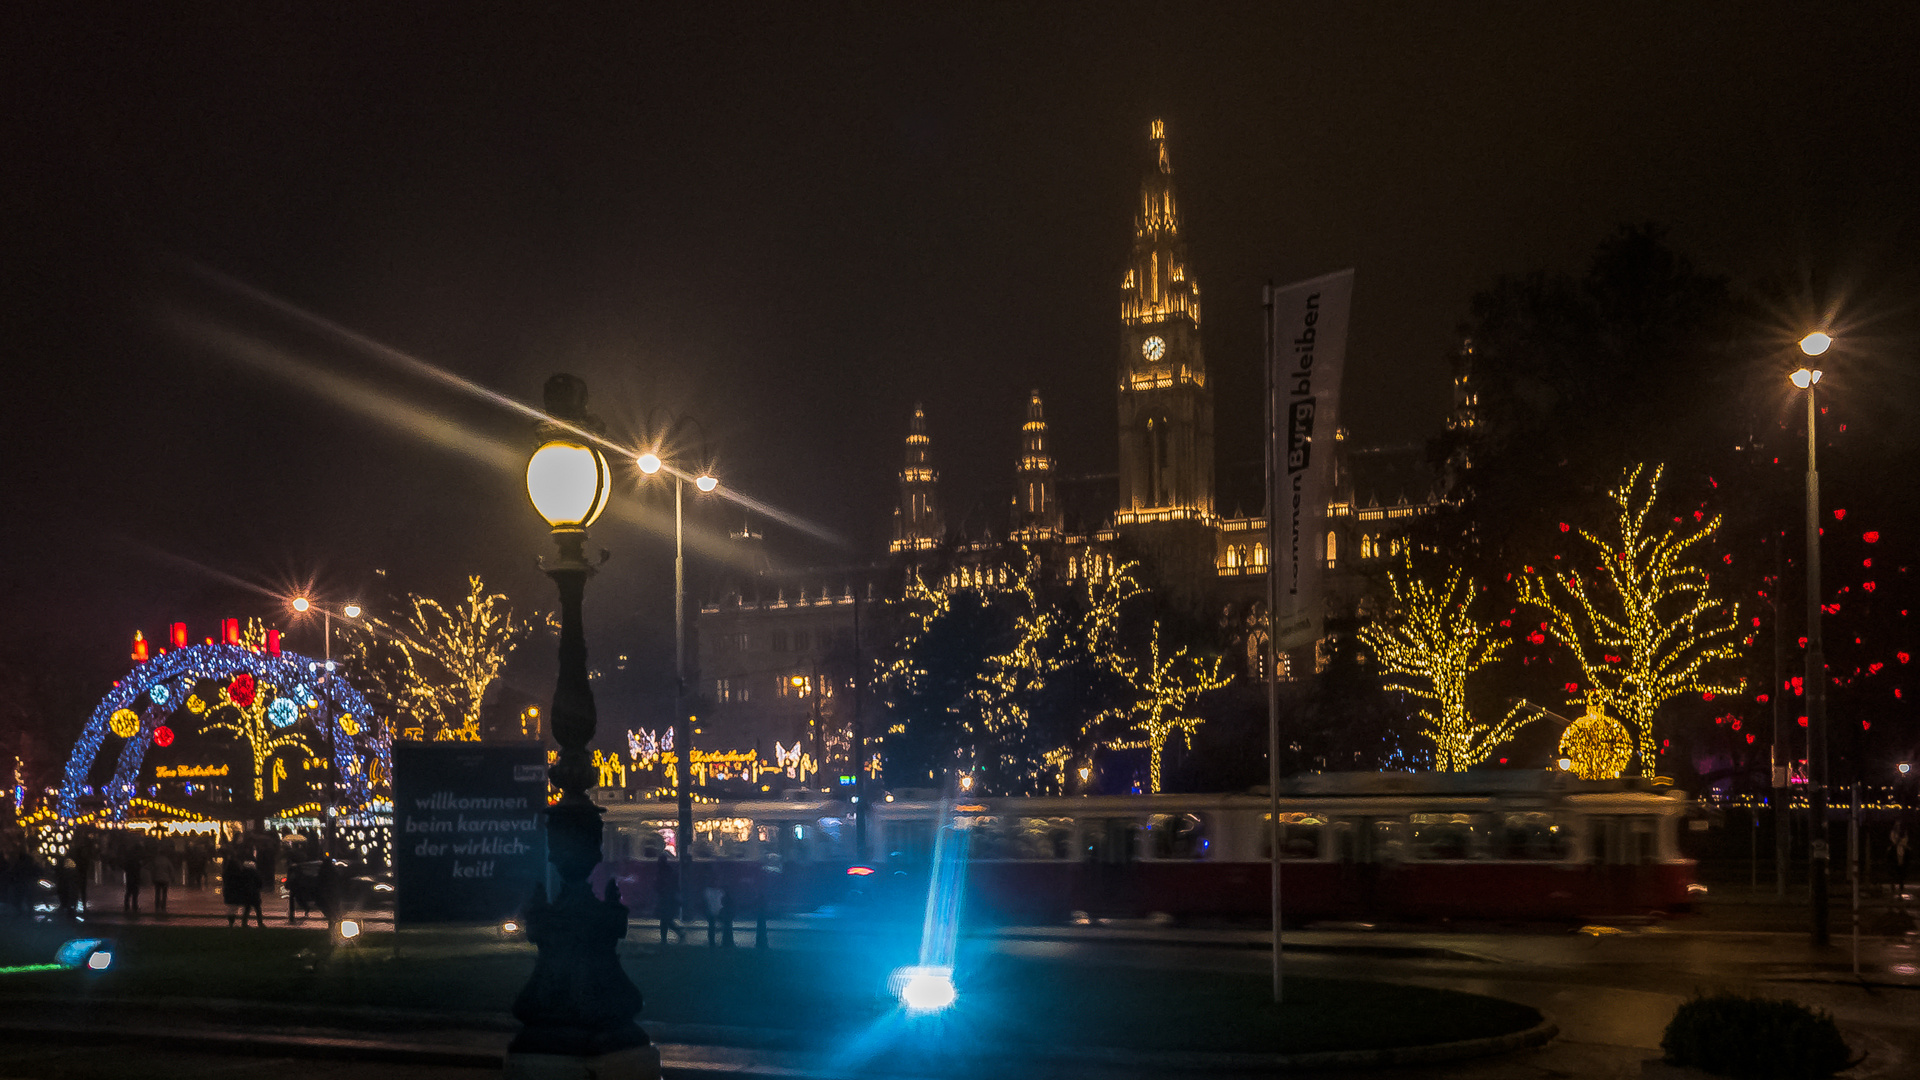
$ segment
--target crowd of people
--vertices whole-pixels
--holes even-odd
[[[196,893],[217,888],[230,925],[264,925],[264,900],[281,880],[286,882],[290,919],[297,907],[306,915],[317,909],[330,920],[338,915],[342,882],[381,868],[367,864],[356,854],[344,860],[322,858],[324,847],[316,833],[280,828],[220,835],[80,827],[68,838],[63,852],[39,854],[22,834],[0,837],[0,910],[29,915],[50,887],[53,912],[69,918],[101,909],[100,891],[120,885],[121,915],[166,917],[177,886]]]

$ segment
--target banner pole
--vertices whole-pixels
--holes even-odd
[[[1276,498],[1277,456],[1277,414],[1275,394],[1274,313],[1273,286],[1270,280],[1264,289],[1267,435],[1266,446],[1267,544],[1266,576],[1268,631],[1265,656],[1267,685],[1270,818],[1270,869],[1273,1002],[1277,1005],[1283,1002],[1282,923],[1282,829],[1279,810],[1280,750],[1278,711],[1277,576],[1279,564],[1277,517],[1280,508]]]

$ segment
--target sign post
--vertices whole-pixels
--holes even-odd
[[[1327,508],[1333,481],[1333,459],[1354,272],[1348,269],[1278,289],[1266,287],[1268,395],[1267,481],[1268,485],[1268,670],[1272,987],[1275,1004],[1282,1002],[1282,862],[1285,834],[1280,812],[1279,662],[1284,653],[1317,642],[1324,633],[1323,575],[1329,558]]]
[[[547,803],[546,752],[538,745],[526,746],[396,742],[392,748],[394,771],[393,847],[395,878],[395,924],[452,923],[499,923],[521,913],[546,871],[545,833],[540,822]]]

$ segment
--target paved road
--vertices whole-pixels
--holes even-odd
[[[1804,916],[1761,897],[1746,906],[1735,900],[1694,919],[1667,924],[1510,932],[1419,930],[1315,930],[1288,934],[1287,970],[1302,974],[1374,978],[1488,994],[1533,1005],[1561,1026],[1562,1036],[1547,1047],[1474,1062],[1393,1072],[1393,1076],[1456,1080],[1545,1080],[1552,1077],[1638,1078],[1644,1062],[1657,1057],[1659,1036],[1674,1007],[1695,991],[1725,988],[1797,999],[1830,1010],[1868,1061],[1848,1075],[1866,1079],[1920,1075],[1920,943],[1905,905],[1880,905],[1881,927],[1898,931],[1865,938],[1861,980],[1852,979],[1845,936],[1825,951],[1811,948],[1804,933],[1764,927],[1798,926]],[[1142,967],[1259,971],[1270,963],[1263,934],[1254,931],[1173,929],[1142,924],[1054,928],[1024,928],[1001,935],[987,947],[1014,954],[1093,959]],[[142,1050],[138,1075],[144,1080],[230,1076],[411,1078],[478,1076],[491,1070],[388,1066]],[[0,1078],[128,1076],[124,1053],[57,1040],[15,1039],[0,1042]],[[723,1051],[667,1046],[669,1074],[688,1077],[832,1075],[830,1063],[799,1054],[764,1051]],[[774,948],[804,947],[823,920],[792,920],[776,924]],[[203,895],[175,908],[181,922],[225,917],[216,898]],[[1099,1076],[1113,1072],[1036,1066],[1028,1076]],[[651,926],[636,925],[635,939],[651,943]]]

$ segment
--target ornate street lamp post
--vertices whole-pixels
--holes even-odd
[[[1810,854],[1812,942],[1819,947],[1829,944],[1828,844],[1828,756],[1825,699],[1826,674],[1821,629],[1821,567],[1817,457],[1817,413],[1815,388],[1823,374],[1818,368],[1803,367],[1790,375],[1793,385],[1806,391],[1807,415],[1807,456],[1805,514],[1807,647],[1805,657],[1804,691],[1809,720]],[[1826,353],[1833,339],[1817,331],[1800,340],[1800,349],[1810,358]]]
[[[595,707],[587,673],[581,607],[585,583],[593,571],[584,554],[586,530],[607,504],[611,478],[608,463],[583,432],[596,427],[586,408],[586,384],[572,375],[556,374],[545,385],[545,407],[550,420],[538,429],[542,443],[528,463],[527,486],[533,506],[550,525],[560,556],[545,569],[559,590],[561,622],[559,666],[550,727],[560,748],[549,775],[561,798],[546,811],[549,860],[560,883],[555,897],[537,889],[526,916],[527,936],[539,949],[533,973],[515,1000],[513,1013],[524,1025],[509,1046],[506,1075],[524,1078],[594,1077],[603,1080],[658,1080],[660,1055],[634,1020],[643,998],[618,961],[615,943],[627,934],[628,912],[610,881],[605,899],[595,897],[586,879],[601,856],[602,810],[586,795],[594,777],[588,744],[596,728]]]

